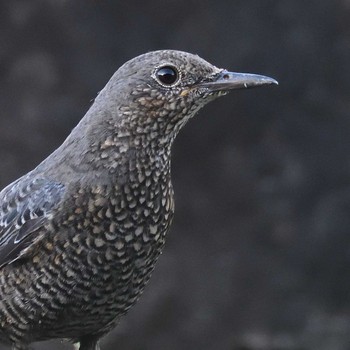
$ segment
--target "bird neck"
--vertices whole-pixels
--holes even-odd
[[[148,116],[127,116],[127,109],[114,106],[100,108],[99,104],[95,103],[78,125],[72,132],[58,150],[48,158],[55,158],[54,165],[62,164],[64,169],[75,167],[75,172],[84,173],[95,171],[105,173],[120,179],[131,177],[136,174],[153,172],[155,176],[170,177],[171,146],[181,126],[180,122],[171,126],[165,119]],[[78,155],[81,161],[75,160]]]
[[[99,158],[98,163],[110,172],[121,171],[125,173],[151,171],[156,171],[160,173],[167,173],[170,169],[170,144],[159,144],[158,142],[148,139],[147,135],[128,135],[117,133],[116,134],[107,136],[96,148],[94,152],[94,159]]]
[[[96,124],[89,122],[78,142],[82,144],[79,148],[83,150],[81,164],[89,164],[90,167],[103,172],[107,171],[112,177],[114,174],[117,179],[128,179],[138,174],[147,174],[151,172],[157,178],[166,176],[170,176],[170,172],[171,146],[174,138],[166,137],[159,137],[158,131],[150,131],[151,125],[132,125],[125,119],[118,119],[113,116],[108,115],[104,118],[100,119],[100,123]],[[77,141],[77,136],[73,136]]]

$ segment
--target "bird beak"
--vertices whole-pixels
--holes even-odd
[[[226,70],[222,70],[215,78],[214,80],[201,83],[198,85],[201,87],[207,88],[211,91],[226,91],[236,89],[240,89],[258,87],[258,86],[274,84],[278,85],[278,82],[274,79],[266,76],[253,74],[243,73],[230,72]]]

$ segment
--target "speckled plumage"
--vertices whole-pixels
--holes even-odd
[[[88,112],[60,147],[33,170],[5,188],[0,194],[0,340],[11,345],[13,350],[27,350],[30,342],[54,338],[64,338],[80,343],[80,350],[97,350],[99,339],[117,324],[119,320],[138,299],[147,283],[164,244],[174,211],[173,192],[170,175],[170,152],[173,141],[181,127],[205,104],[232,89],[275,83],[272,79],[260,76],[234,74],[215,67],[197,56],[177,51],[166,50],[147,53],[128,62],[119,69],[100,93]],[[161,67],[173,67],[177,80],[173,84],[163,83],[158,76]]]

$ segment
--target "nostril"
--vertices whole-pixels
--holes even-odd
[[[229,80],[229,74],[224,74],[223,77],[223,79],[227,80],[228,78]]]

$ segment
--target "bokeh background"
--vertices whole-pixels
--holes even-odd
[[[176,195],[176,216],[166,247],[149,285],[140,301],[123,320],[118,328],[105,338],[102,345],[104,350],[194,350],[350,350],[350,43],[350,0],[248,0],[206,1],[184,0],[156,1],[54,0],[0,0],[0,186],[4,186],[32,168],[59,145],[88,109],[92,100],[117,68],[128,59],[150,50],[166,48],[180,49],[196,53],[218,66],[234,70],[269,75],[279,80],[281,86],[235,92],[207,106],[180,134],[173,149],[173,179]],[[35,349],[70,349],[69,345],[56,342],[35,344]]]

